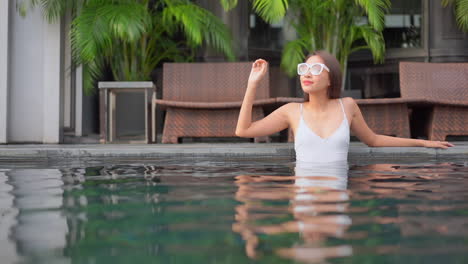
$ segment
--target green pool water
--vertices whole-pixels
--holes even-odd
[[[468,162],[463,160],[444,162],[351,162],[346,189],[336,190],[297,185],[293,162],[285,160],[223,160],[198,158],[193,160],[109,161],[46,164],[38,163],[0,163],[0,263],[283,263],[468,263]]]

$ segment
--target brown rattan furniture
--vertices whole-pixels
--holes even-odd
[[[355,99],[367,124],[372,131],[378,134],[386,135],[409,138],[410,136],[410,132],[409,111],[408,104],[414,101],[410,99],[398,98],[384,98],[380,99]]]
[[[252,64],[251,62],[224,62],[222,63],[165,63],[163,67],[163,76],[162,99],[155,99],[158,108],[166,109],[162,139],[162,143],[178,143],[179,139],[185,137],[235,137],[235,130],[239,113],[246,87]],[[264,117],[263,106],[274,103],[275,99],[270,97],[268,77],[267,75],[257,88],[256,98],[252,112],[252,120],[257,120]],[[269,140],[265,137],[255,139],[256,142]]]
[[[449,135],[468,135],[468,63],[431,63],[409,62],[400,62],[400,81],[401,97],[406,98],[418,99],[411,106],[415,112],[418,106],[425,106],[430,108],[428,121],[426,127],[427,135],[430,140],[443,140]]]
[[[424,126],[425,135],[431,140],[445,140],[447,135],[468,135],[467,121],[468,117],[468,63],[435,63],[413,62],[400,62],[399,69],[401,98],[375,99],[360,99],[356,100],[360,107],[364,117],[369,125],[376,133],[404,137],[410,137],[409,113],[411,109],[413,125],[419,124]],[[421,122],[417,118],[423,117],[422,113],[428,112],[430,117],[422,118],[428,122]]]

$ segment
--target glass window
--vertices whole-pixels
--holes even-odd
[[[391,8],[389,12],[385,17],[385,28],[383,32],[387,48],[418,48],[422,47],[421,26],[423,22],[422,17],[422,0],[391,0]]]
[[[268,49],[273,50],[282,50],[283,46],[284,38],[283,33],[283,21],[278,22],[273,24],[269,24],[264,21],[258,15],[254,14],[250,14],[249,21],[249,27],[250,31],[249,38],[249,47],[252,48]]]

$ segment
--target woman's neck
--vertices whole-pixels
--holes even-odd
[[[331,101],[326,92],[325,93],[321,93],[319,94],[315,93],[313,94],[309,94],[309,99],[306,103],[305,101],[305,106],[314,111],[320,112],[324,112],[328,109],[328,105]]]

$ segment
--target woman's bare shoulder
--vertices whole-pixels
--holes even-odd
[[[302,103],[296,102],[290,102],[292,103],[288,103],[283,106],[287,107],[289,109],[293,109],[297,108],[298,109]]]
[[[300,112],[300,107],[301,103],[293,102],[285,104],[278,108],[278,111],[289,117],[293,117],[297,116]]]
[[[344,107],[346,111],[346,112],[350,114],[350,116],[354,116],[355,113],[358,108],[358,106],[355,100],[351,97],[343,97],[342,100]]]
[[[342,101],[345,106],[352,106],[356,105],[356,102],[354,98],[350,97],[345,97],[341,99],[343,100]]]
[[[351,97],[344,97],[343,99],[342,97],[343,106],[344,104],[345,108],[351,109],[355,109],[357,107],[357,103],[355,99]]]
[[[289,103],[287,103],[283,105],[280,107],[278,108],[282,110],[280,111],[288,111],[299,110],[300,108],[301,103],[293,102]]]

